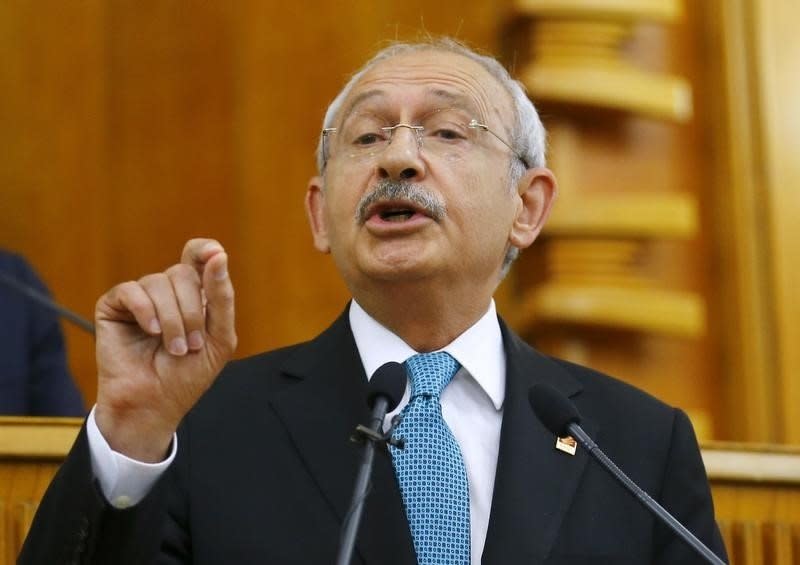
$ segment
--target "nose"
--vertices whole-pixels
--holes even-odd
[[[391,143],[379,154],[376,164],[379,178],[386,178],[396,180],[420,180],[426,174],[426,165],[421,153],[421,147],[417,132],[410,128],[401,126],[396,128],[392,134]]]

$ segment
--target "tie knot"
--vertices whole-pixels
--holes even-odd
[[[424,394],[439,397],[442,391],[452,379],[461,365],[449,353],[441,352],[418,354],[411,357],[405,362],[411,381],[411,399]]]

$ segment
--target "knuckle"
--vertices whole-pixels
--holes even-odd
[[[183,315],[183,319],[186,325],[195,328],[203,325],[204,319],[202,310],[194,308],[185,309],[182,313]]]
[[[179,334],[183,333],[183,321],[181,317],[171,312],[167,312],[165,313],[159,313],[159,320],[162,327],[166,333],[173,334]]]
[[[127,281],[117,285],[110,290],[105,296],[126,296],[135,293],[139,284],[135,281]]]
[[[152,302],[140,294],[130,295],[126,303],[128,308],[133,314],[137,316],[151,313],[153,308]]]
[[[152,273],[142,277],[137,281],[139,285],[146,289],[151,288],[166,281],[166,275],[163,273]]]
[[[98,299],[95,303],[95,316],[98,316],[100,312],[106,311],[106,306],[111,300],[111,293],[107,292],[98,298]]]
[[[131,312],[135,313],[151,306],[151,304],[139,283],[133,281],[129,281],[118,285],[112,290],[115,295]]]
[[[231,291],[229,292],[223,292],[216,296],[214,302],[220,306],[228,308],[233,306],[235,301],[234,293]]]
[[[189,280],[199,284],[200,280],[198,273],[191,265],[182,263],[173,265],[166,270],[165,273],[171,280]]]

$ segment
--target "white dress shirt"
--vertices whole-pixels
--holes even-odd
[[[471,563],[479,565],[487,533],[498,454],[505,388],[506,359],[493,300],[488,310],[476,323],[443,349],[460,363],[461,367],[440,397],[443,416],[459,444],[464,460],[469,484],[471,532]],[[173,439],[171,452],[165,461],[155,464],[140,463],[112,450],[97,428],[93,409],[86,421],[92,468],[104,495],[115,507],[123,508],[136,504],[144,497],[161,474],[168,468],[177,451],[177,435]],[[349,311],[350,325],[368,379],[382,364],[391,361],[401,362],[418,353],[396,335],[378,323],[353,300]],[[387,416],[385,424],[409,402],[410,388],[408,382],[403,398],[397,408]]]
[[[501,334],[493,300],[486,314],[450,344],[441,349],[456,359],[462,366],[444,390],[440,398],[443,416],[459,445],[464,459],[469,486],[470,509],[471,564],[479,565],[487,533],[499,447],[503,403],[505,395],[505,373],[506,363]],[[367,314],[354,300],[349,312],[351,326],[363,365],[369,378],[380,366],[389,361],[401,362],[418,353],[398,337]],[[403,398],[397,408],[387,416],[384,426],[409,402],[410,387],[408,382]]]

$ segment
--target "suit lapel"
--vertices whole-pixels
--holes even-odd
[[[581,392],[582,386],[555,363],[532,349],[511,332],[501,322],[507,361],[507,385],[498,461],[490,520],[482,560],[484,564],[525,563],[541,563],[545,561],[556,539],[558,531],[571,502],[589,455],[579,447],[575,457],[555,449],[555,437],[540,423],[531,410],[528,399],[528,391],[535,383],[543,382],[555,387],[568,397],[574,397]],[[594,428],[591,423],[583,421],[582,426],[591,434]]]
[[[346,311],[330,328],[305,347],[284,366],[284,372],[298,381],[274,397],[271,404],[292,438],[304,463],[316,481],[322,494],[341,522],[347,513],[362,451],[348,440],[356,426],[368,420],[368,409],[366,404],[367,380],[350,328]],[[356,546],[365,563],[406,564],[416,563],[410,534],[388,451],[380,447],[376,453],[372,479],[372,488],[367,497]]]

